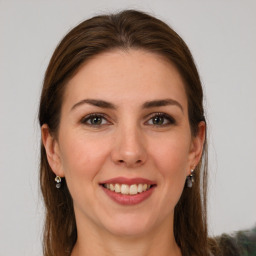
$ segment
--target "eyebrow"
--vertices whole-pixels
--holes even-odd
[[[182,112],[184,111],[182,106],[178,101],[171,99],[160,99],[162,100],[157,100],[149,101],[145,102],[142,106],[143,109],[146,109],[156,107],[166,106],[170,105],[174,105],[180,108]],[[111,109],[117,109],[117,107],[113,104],[109,102],[103,100],[89,99],[84,99],[75,104],[71,109],[72,110],[84,104],[87,104],[95,106],[102,108]]]
[[[85,99],[80,101],[74,105],[73,106],[71,109],[72,110],[76,108],[81,105],[86,104],[92,105],[95,106],[102,108],[112,109],[116,109],[115,105],[112,104],[112,103],[101,100],[91,99]]]
[[[143,108],[148,108],[159,107],[163,106],[174,105],[180,108],[183,113],[184,111],[182,106],[178,101],[171,99],[161,99],[163,100],[158,100],[148,101],[143,104]]]

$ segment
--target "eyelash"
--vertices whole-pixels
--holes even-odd
[[[158,128],[165,126],[174,125],[176,124],[176,120],[172,117],[169,115],[165,113],[154,113],[148,116],[148,118],[149,118],[147,122],[145,123],[147,123],[151,120],[153,120],[153,118],[162,118],[166,119],[163,121],[166,123],[160,124],[150,124],[148,125],[152,125],[156,127],[160,127]]]
[[[175,125],[176,123],[175,119],[169,115],[168,115],[165,113],[153,113],[148,116],[147,117],[147,121],[144,123],[147,125],[151,125],[159,128],[164,126]],[[112,124],[110,123],[112,122],[108,121],[108,117],[104,114],[100,113],[94,113],[88,115],[83,118],[82,118],[81,122],[82,124],[96,128],[98,128],[105,125]],[[150,120],[154,123],[153,118],[161,118],[165,119],[162,124],[157,124],[151,123],[153,124],[148,124]],[[94,118],[102,118],[99,120],[106,120],[104,121],[107,122],[102,124],[102,122],[99,124],[92,124],[93,117]],[[90,123],[88,122],[91,121]]]
[[[92,113],[94,114],[90,114],[86,116],[83,118],[82,118],[81,122],[82,124],[97,128],[98,127],[102,126],[103,125],[107,125],[105,124],[93,124],[91,123],[93,122],[89,123],[88,122],[90,119],[92,122],[93,118],[101,118],[102,121],[104,118],[109,125],[110,123],[108,120],[106,115],[101,113]]]

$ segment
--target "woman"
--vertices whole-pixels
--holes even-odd
[[[206,128],[203,105],[203,94],[200,79],[189,49],[181,38],[169,27],[161,21],[144,13],[128,10],[114,15],[98,16],[83,22],[68,33],[54,52],[46,72],[40,103],[39,118],[42,134],[40,181],[46,208],[46,216],[44,236],[44,255],[168,255],[209,255],[213,243],[207,238],[206,191],[207,163]]]

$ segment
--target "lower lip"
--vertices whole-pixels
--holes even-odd
[[[137,195],[122,195],[124,194],[114,192],[102,186],[103,189],[106,194],[113,200],[119,204],[124,205],[135,205],[140,203],[146,200],[151,195],[155,188],[155,186],[152,187],[148,190],[144,192],[136,194]]]

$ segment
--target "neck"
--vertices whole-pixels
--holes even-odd
[[[87,226],[78,225],[78,238],[73,250],[71,256],[82,256],[87,255],[96,256],[100,255],[105,256],[128,256],[132,255],[147,256],[153,256],[157,255],[166,256],[181,256],[181,251],[176,242],[174,237],[172,228],[166,229],[157,228],[156,230],[153,230],[144,234],[133,236],[123,236],[112,234],[105,230],[98,230],[92,227]],[[172,227],[172,223],[169,222],[162,227]]]

